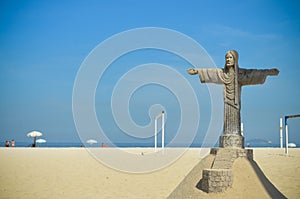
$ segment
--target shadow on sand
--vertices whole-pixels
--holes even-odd
[[[264,174],[263,172],[258,165],[254,160],[250,161],[249,161],[254,170],[264,187],[266,191],[267,191],[271,198],[287,198],[274,186]]]

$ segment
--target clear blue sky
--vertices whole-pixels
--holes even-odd
[[[1,94],[0,105],[0,141],[10,140],[27,141],[26,133],[32,130],[41,130],[48,142],[78,142],[79,138],[74,123],[72,113],[72,94],[74,81],[81,64],[88,54],[101,42],[113,35],[133,28],[152,27],[161,27],[175,30],[187,35],[202,45],[219,68],[224,66],[224,55],[227,50],[235,49],[240,53],[239,65],[244,68],[277,68],[281,71],[278,77],[269,77],[264,85],[244,87],[242,93],[242,119],[244,123],[246,140],[256,138],[270,140],[274,143],[279,143],[279,118],[291,114],[300,114],[300,55],[300,16],[299,11],[300,5],[298,1],[262,1],[258,0],[240,1],[133,1],[46,1],[38,0],[26,1],[2,0],[0,4],[0,90]],[[121,77],[126,70],[114,69],[100,82],[96,97],[96,108],[99,121],[108,135],[116,142],[132,141],[130,137],[123,135],[114,124],[109,114],[110,98],[112,87],[117,77]],[[153,103],[157,103],[154,99],[155,93],[159,93],[162,101],[170,113],[169,132],[179,125],[179,117],[175,98],[160,87],[150,86],[136,92],[133,96],[137,98],[135,106],[140,107],[131,114],[138,124],[144,125],[149,122],[143,109]],[[155,58],[159,55],[163,63],[163,52],[149,52],[143,59],[130,57],[122,61],[128,64],[127,70],[138,64],[160,61]],[[290,120],[290,141],[300,144],[300,118]],[[200,85],[198,77],[186,76],[191,82],[200,100],[205,85]],[[208,121],[204,119],[200,126],[196,141],[201,141],[206,130]],[[209,114],[206,109],[210,102],[204,100],[199,103],[202,118]],[[173,67],[183,74],[189,66],[179,60]],[[115,67],[120,67],[115,62]],[[102,116],[108,113],[108,117]]]

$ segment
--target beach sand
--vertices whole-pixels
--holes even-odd
[[[172,164],[162,169],[147,173],[137,174],[118,171],[102,164],[84,148],[0,148],[0,198],[164,198],[171,197],[177,191],[177,198],[271,198],[272,194],[267,190],[276,190],[281,194],[289,198],[300,198],[300,149],[289,149],[289,155],[284,155],[284,149],[272,148],[254,148],[254,157],[257,167],[253,166],[245,159],[238,159],[233,165],[234,177],[233,187],[229,189],[224,193],[208,194],[197,189],[195,182],[201,179],[201,169],[209,165],[213,157],[202,155],[208,153],[210,149],[202,149],[200,156],[200,148],[191,148],[182,156]],[[148,153],[152,149],[134,148],[129,151],[138,154]],[[189,193],[189,195],[178,195],[180,193]],[[187,180],[192,175],[194,179]],[[274,187],[265,187],[266,184]],[[98,149],[101,150],[112,150],[110,149]],[[183,184],[188,186],[181,186]]]

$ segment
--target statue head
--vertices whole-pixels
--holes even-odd
[[[225,68],[235,67],[234,68],[234,69],[238,68],[238,52],[234,50],[230,50],[226,52],[225,57]]]

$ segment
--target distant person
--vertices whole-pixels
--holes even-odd
[[[108,146],[103,143],[102,144],[102,148],[109,148],[109,146]]]
[[[13,139],[11,142],[11,147],[15,147],[15,141]]]
[[[10,147],[10,143],[11,142],[7,141],[6,140],[5,147]]]

